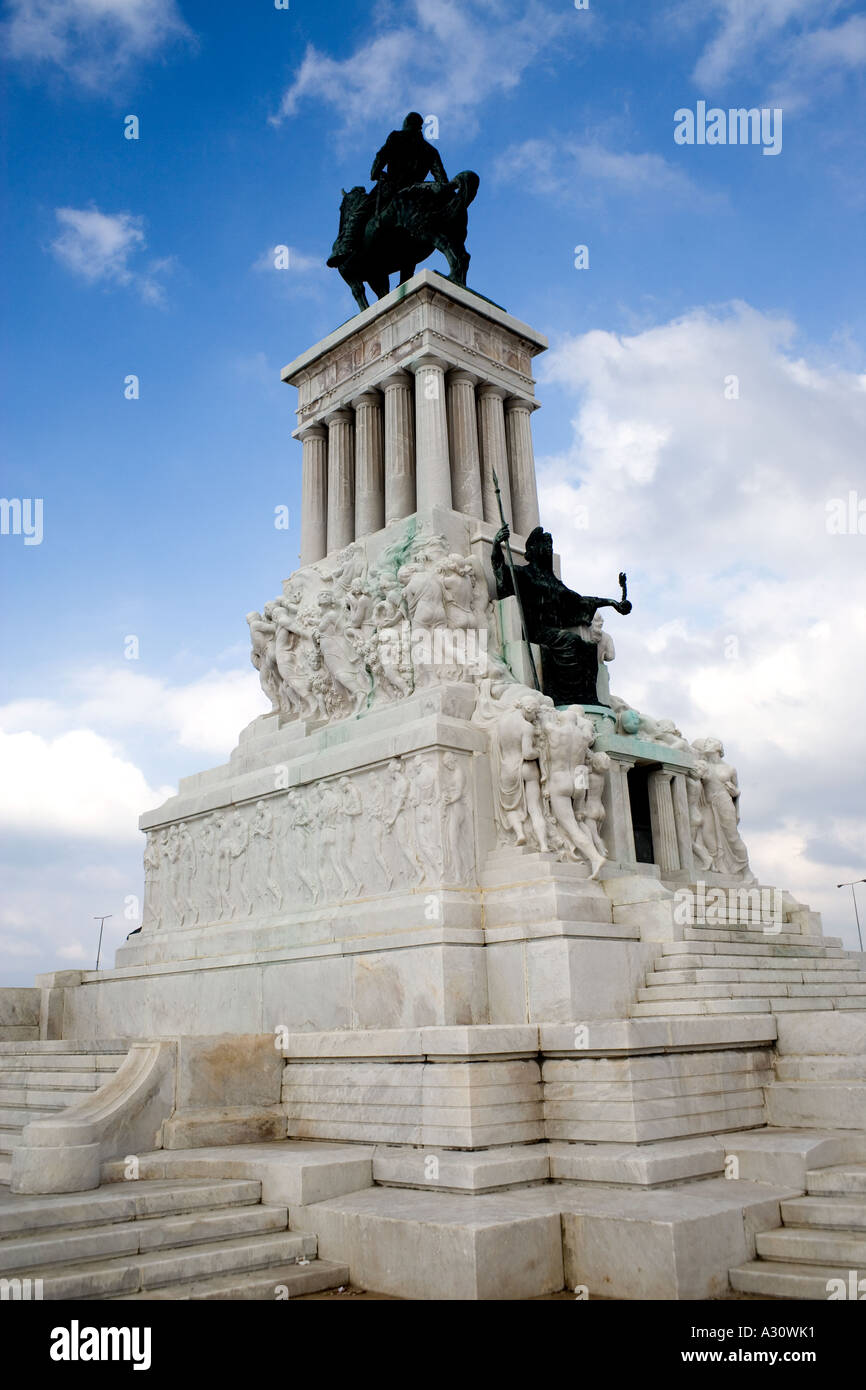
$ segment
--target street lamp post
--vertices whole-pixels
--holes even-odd
[[[866,883],[866,878],[861,879],[838,884],[837,888],[850,886],[852,890],[852,897],[854,904],[855,917],[860,945],[860,951],[863,952],[863,942],[860,922],[855,890],[856,883]]]

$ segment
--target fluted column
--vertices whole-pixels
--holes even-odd
[[[327,546],[329,553],[344,547],[354,540],[354,477],[353,412],[348,409],[338,409],[327,417],[328,435]]]
[[[434,356],[426,356],[411,364],[415,375],[416,439],[416,510],[425,513],[435,506],[451,509],[452,500],[445,390],[445,363]]]
[[[314,424],[301,431],[299,437],[303,445],[302,467],[301,542],[300,559],[301,565],[311,564],[325,556],[327,551],[327,431],[322,425]]]
[[[382,399],[378,390],[368,390],[352,401],[355,413],[355,538],[361,537],[382,529],[385,524]]]
[[[413,406],[413,382],[409,372],[399,371],[388,377],[382,384],[385,398],[384,414],[385,464],[385,523],[401,519],[415,512],[415,452]]]
[[[522,398],[510,397],[505,402],[505,416],[506,438],[512,504],[515,532],[525,537],[539,525],[539,511],[531,426],[531,412],[536,407]]]
[[[456,511],[484,520],[477,415],[474,387],[477,380],[471,373],[461,370],[449,372],[447,380],[449,443],[453,506]]]
[[[680,867],[671,785],[672,775],[670,771],[662,769],[649,774],[648,785],[654,858],[664,875],[665,871],[678,871]]]
[[[634,765],[633,760],[624,759],[611,755],[611,765],[606,778],[603,799],[606,811],[605,830],[605,839],[610,857],[620,863],[629,864],[636,862],[636,858],[628,783],[628,772]]]
[[[673,773],[672,788],[673,809],[678,846],[680,868],[686,871],[690,883],[694,881],[695,871],[685,772],[679,769]]]
[[[498,526],[500,518],[493,479],[494,470],[498,477],[504,514],[509,526],[513,528],[513,519],[509,478],[503,402],[505,394],[503,389],[488,383],[478,388],[478,417],[481,457],[481,471],[484,520]]]

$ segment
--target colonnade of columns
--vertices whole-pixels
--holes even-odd
[[[303,448],[301,564],[310,564],[395,520],[437,506],[452,509],[498,526],[500,520],[493,476],[498,480],[504,513],[514,532],[525,537],[539,522],[530,415],[536,405],[429,354],[412,361],[411,370],[398,370],[319,422],[308,424],[299,434]]]

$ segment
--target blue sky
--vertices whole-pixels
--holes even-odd
[[[141,892],[137,812],[157,802],[181,775],[220,761],[262,705],[248,660],[244,614],[274,595],[297,562],[298,532],[274,529],[276,505],[298,516],[300,447],[290,438],[295,402],[278,369],[354,312],[347,287],[322,265],[335,235],[340,188],[367,181],[373,153],[410,107],[437,118],[446,170],[477,169],[482,185],[470,212],[471,285],[549,336],[552,350],[538,363],[541,410],[533,419],[543,503],[571,582],[598,593],[625,566],[636,605],[630,628],[618,628],[614,690],[655,715],[677,717],[691,737],[718,731],[741,770],[744,830],[762,879],[802,891],[851,942],[850,905],[832,883],[865,874],[859,689],[863,687],[864,535],[828,536],[823,515],[833,497],[866,491],[863,461],[866,15],[855,4],[768,0],[659,4],[425,0],[397,5],[207,4],[185,0],[19,0],[5,5],[4,183],[3,496],[45,499],[42,545],[0,535],[3,749],[9,762],[0,812],[7,858],[0,952],[9,982],[89,958],[92,913],[113,910],[116,945],[125,898]],[[673,112],[697,104],[781,108],[784,146],[776,157],[755,146],[677,146]],[[267,254],[278,243],[292,247],[292,268],[274,271]],[[124,378],[140,377],[140,399],[124,399]],[[139,116],[140,139],[124,139],[126,115]],[[575,245],[589,246],[589,269],[574,269]],[[739,377],[739,399],[723,399],[722,381]],[[138,660],[123,657],[128,634],[139,638]],[[736,660],[720,655],[728,636],[737,636]]]

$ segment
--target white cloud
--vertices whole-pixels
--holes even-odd
[[[474,127],[474,113],[489,97],[505,95],[518,86],[526,70],[570,36],[588,42],[594,31],[595,17],[590,13],[580,15],[530,0],[412,0],[399,8],[400,21],[393,22],[391,8],[372,16],[374,34],[345,58],[335,59],[309,45],[295,77],[283,95],[274,124],[295,115],[306,100],[324,102],[340,114],[344,137],[382,119],[395,120],[413,108],[463,125],[463,134]]]
[[[3,772],[0,788],[0,825],[17,833],[38,832],[40,836],[53,834],[109,840],[137,838],[137,818],[146,806],[155,804],[172,794],[171,787],[151,788],[141,770],[127,760],[110,740],[83,728],[49,739],[33,732],[0,733],[0,766]]]
[[[718,733],[741,773],[745,835],[759,876],[811,898],[813,905],[848,918],[834,884],[866,872],[866,814],[861,787],[866,750],[861,698],[866,677],[866,535],[827,533],[827,503],[863,487],[862,440],[866,431],[866,377],[798,351],[795,324],[740,305],[701,311],[627,337],[597,330],[563,340],[550,353],[542,376],[575,399],[573,447],[561,457],[540,461],[542,515],[556,520],[555,536],[566,580],[586,592],[616,594],[616,574],[627,568],[634,613],[607,622],[619,649],[612,671],[613,691],[656,716],[675,718],[690,737]],[[726,399],[725,379],[739,378],[739,399]]]
[[[820,86],[866,64],[866,16],[843,14],[850,7],[849,0],[826,0],[821,6],[807,0],[714,0],[712,7],[718,27],[696,63],[692,78],[698,86],[710,90],[752,74],[758,66],[771,83],[768,99],[789,109],[813,100]]]
[[[34,972],[91,961],[96,951],[95,913],[112,912],[105,929],[104,959],[109,960],[128,932],[139,924],[143,838],[137,828],[140,813],[162,803],[177,790],[144,770],[158,758],[163,766],[185,768],[190,751],[200,767],[223,761],[237,742],[238,732],[267,706],[254,671],[234,668],[209,671],[185,686],[141,674],[132,666],[81,671],[56,682],[63,698],[15,701],[0,709],[0,868],[4,889],[0,912],[0,977],[3,983],[31,983]]]
[[[227,756],[236,742],[238,731],[262,711],[264,700],[256,673],[252,670],[208,671],[187,685],[174,685],[159,677],[144,675],[131,666],[95,668],[66,677],[64,702],[40,699],[15,701],[0,709],[0,727],[10,733],[37,729],[42,735],[52,737],[71,728],[94,728],[119,736],[141,735],[157,731],[177,746],[213,757]]]
[[[159,305],[164,302],[164,290],[157,277],[171,268],[171,257],[151,262],[143,269],[133,268],[129,261],[147,246],[142,217],[126,212],[106,214],[96,208],[80,209],[66,207],[56,209],[56,217],[61,229],[50,248],[57,259],[71,271],[92,284],[133,286],[145,302]]]
[[[580,142],[558,136],[554,139],[533,138],[507,148],[496,161],[494,176],[504,182],[519,182],[522,188],[553,200],[585,207],[609,195],[646,196],[655,193],[663,195],[667,203],[688,201],[690,206],[716,206],[720,199],[701,190],[684,174],[656,153],[637,153],[609,148],[597,140]]]
[[[152,58],[174,41],[193,37],[174,0],[10,0],[8,18],[3,26],[3,36],[8,53],[15,59],[58,68],[87,89],[101,89],[114,84],[134,63]]]

